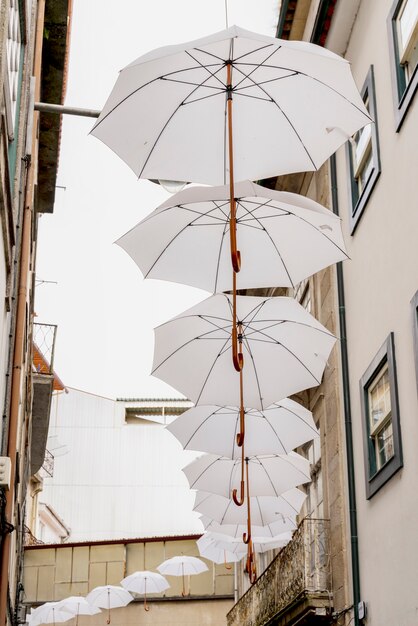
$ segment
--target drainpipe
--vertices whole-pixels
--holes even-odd
[[[347,344],[343,266],[340,261],[336,266],[337,274],[338,308],[339,314],[341,357],[344,412],[348,482],[349,512],[351,548],[351,558],[353,590],[354,626],[360,626],[360,621],[358,613],[358,605],[360,601],[360,576],[356,502],[354,460],[352,426],[350,390],[349,383],[349,372]],[[332,200],[332,211],[339,216],[338,192],[336,172],[336,158],[333,154],[330,159],[331,194]]]
[[[32,153],[33,161],[28,165],[23,222],[22,227],[22,242],[20,264],[19,284],[17,298],[16,327],[11,388],[10,415],[7,444],[7,454],[11,461],[11,487],[6,493],[5,515],[8,522],[12,524],[14,519],[14,507],[15,485],[17,450],[17,437],[19,426],[21,391],[23,374],[25,366],[25,347],[26,313],[27,296],[31,258],[31,250],[33,215],[33,195],[35,171],[34,164],[37,160],[36,141],[37,134],[36,130],[39,113],[35,113],[32,137]],[[6,626],[8,617],[7,609],[8,603],[8,585],[10,557],[12,546],[11,536],[9,532],[4,538],[0,558],[0,579],[3,583],[0,588],[0,626]],[[39,0],[38,5],[33,73],[37,80],[35,88],[39,99],[40,87],[41,63],[45,0]]]

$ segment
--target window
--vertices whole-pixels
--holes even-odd
[[[417,88],[418,82],[418,0],[396,0],[392,6],[388,20],[389,37],[392,59],[392,73],[394,88],[394,100],[396,115],[397,131],[399,129]]]
[[[364,127],[355,134],[351,142],[347,143],[349,171],[349,190],[351,202],[350,224],[352,235],[355,229],[379,176],[381,171],[377,125],[377,116],[375,96],[374,77],[373,66],[371,66],[361,92],[363,100],[374,122]]]
[[[392,332],[383,345],[360,381],[364,439],[364,450],[366,473],[366,492],[368,500],[403,466],[398,403],[394,347],[394,336]]]
[[[20,13],[18,0],[9,0],[8,27],[8,35],[6,43],[7,67],[5,86],[5,94],[6,116],[9,139],[13,140],[15,132],[20,85],[22,64],[22,46]]]
[[[417,386],[417,392],[418,390],[418,290],[411,301],[412,311],[413,335],[414,343],[415,365],[416,376]]]

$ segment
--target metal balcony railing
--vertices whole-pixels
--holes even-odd
[[[228,626],[246,626],[253,623],[264,624],[294,602],[304,594],[319,594],[330,595],[331,587],[331,578],[329,548],[329,521],[321,519],[307,519],[301,522],[291,541],[280,552],[251,588],[246,592],[228,614]]]
[[[24,546],[42,545],[45,543],[34,536],[29,528],[25,525],[24,528]]]
[[[57,325],[34,323],[33,328],[33,359],[34,369],[37,373],[44,374],[53,374],[54,357]]]
[[[54,469],[54,456],[47,448],[45,451],[45,455],[42,467],[42,474],[43,474],[45,478],[46,476],[53,477]]]

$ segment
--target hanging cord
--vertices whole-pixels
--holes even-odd
[[[228,23],[228,0],[225,0],[225,22],[226,28],[227,30],[229,26]]]

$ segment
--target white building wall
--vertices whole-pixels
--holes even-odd
[[[194,453],[183,451],[179,443],[160,423],[142,418],[136,423],[125,423],[125,404],[70,388],[69,393],[55,396],[51,413],[50,435],[56,435],[60,444],[68,446],[68,454],[55,457],[53,478],[45,477],[42,500],[50,505],[71,529],[70,541],[75,541],[186,534],[200,532],[203,528],[192,508],[194,499],[181,468],[194,458]]]
[[[418,288],[418,244],[417,176],[418,166],[417,138],[418,134],[418,92],[412,102],[400,131],[396,133],[390,65],[391,59],[387,26],[387,19],[394,0],[362,0],[350,37],[346,55],[351,64],[356,83],[361,87],[370,66],[374,65],[377,117],[380,146],[381,173],[354,234],[350,234],[348,215],[350,210],[348,199],[347,160],[344,148],[339,151],[337,158],[338,185],[340,208],[350,260],[344,263],[344,272],[355,463],[361,595],[368,606],[367,626],[414,626],[418,623],[417,602],[418,558],[418,491],[417,487],[418,465],[418,408],[413,346],[412,319],[410,302]],[[383,487],[368,500],[366,492],[366,471],[363,450],[364,442],[359,382],[390,332],[394,333],[403,457],[403,468],[393,475]]]

